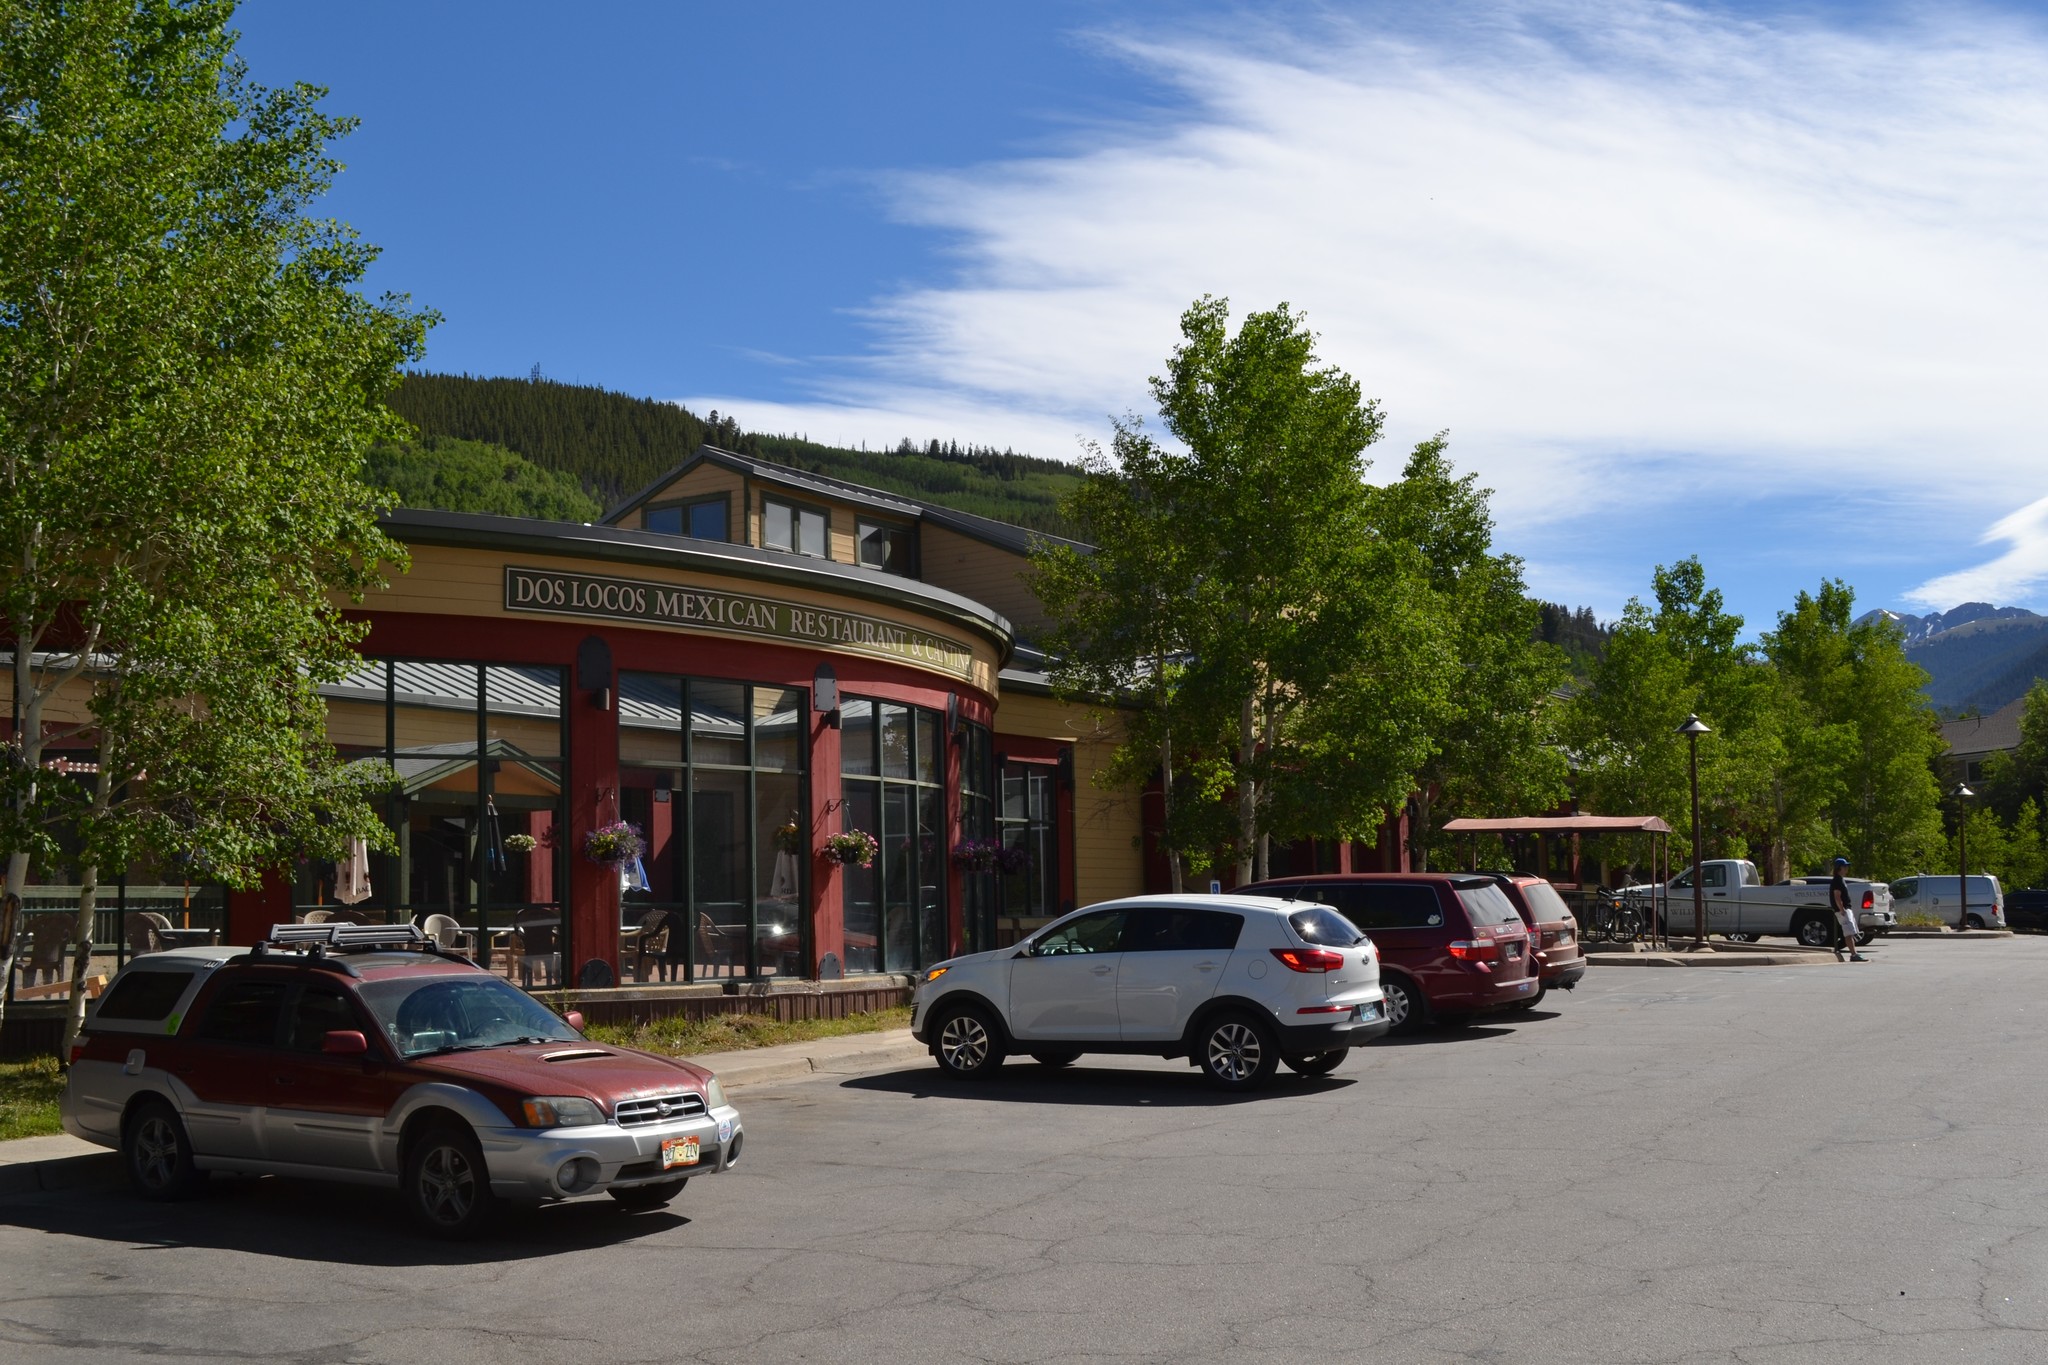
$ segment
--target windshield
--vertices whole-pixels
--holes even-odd
[[[1349,947],[1363,940],[1364,936],[1353,923],[1337,911],[1320,906],[1290,914],[1288,922],[1305,943],[1316,946]]]
[[[521,1042],[580,1041],[580,1037],[570,1026],[530,996],[496,977],[480,974],[458,977],[407,977],[368,982],[359,991],[399,1055],[410,1058],[438,1052],[494,1047]]]

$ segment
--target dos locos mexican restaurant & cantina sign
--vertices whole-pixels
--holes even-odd
[[[744,635],[865,654],[938,670],[971,680],[974,659],[970,648],[946,637],[865,615],[753,595],[640,580],[507,565],[505,570],[504,604],[507,611],[584,616]]]

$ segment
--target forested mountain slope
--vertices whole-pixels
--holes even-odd
[[[705,419],[676,404],[547,380],[414,373],[406,376],[389,405],[428,437],[485,443],[511,450],[542,469],[570,474],[592,498],[608,506],[675,468],[706,441],[734,452],[899,493],[1034,529],[1070,534],[1056,504],[1080,479],[1075,467],[1060,461],[935,441],[920,447],[906,439],[893,451],[846,450],[789,436],[749,432],[714,412]]]

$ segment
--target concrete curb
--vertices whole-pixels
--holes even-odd
[[[2012,929],[1992,929],[1959,931],[1946,929],[1892,929],[1880,938],[1927,940],[1974,941],[1991,940],[2016,937]]]
[[[708,1068],[729,1088],[800,1079],[820,1074],[850,1074],[923,1061],[928,1054],[926,1046],[914,1040],[906,1029],[690,1057],[690,1062]]]
[[[1619,953],[1585,954],[1587,962],[1601,966],[1724,968],[1835,965],[1832,954],[1813,954],[1801,952],[1755,952],[1733,953],[1716,952],[1698,954],[1660,953],[1627,954]]]
[[[79,1188],[113,1182],[120,1178],[119,1156],[115,1152],[67,1135],[53,1135],[0,1142],[0,1197]]]

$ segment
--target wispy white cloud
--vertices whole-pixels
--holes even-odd
[[[2048,291],[2048,35],[1990,10],[1940,9],[1853,32],[1808,21],[1742,21],[1670,4],[1624,1],[1365,10],[1283,29],[1261,14],[1197,36],[1126,31],[1101,41],[1186,100],[1179,113],[1078,135],[1064,153],[891,181],[897,212],[946,235],[959,265],[951,279],[875,302],[875,352],[820,379],[815,401],[772,409],[737,398],[691,398],[762,426],[962,437],[1068,456],[1074,432],[1103,436],[1109,414],[1147,408],[1143,378],[1159,369],[1181,310],[1200,293],[1227,294],[1241,310],[1287,300],[1308,311],[1326,359],[1348,368],[1389,411],[1392,450],[1441,427],[1512,512],[1511,537],[1711,496],[1763,500],[1845,489],[1985,521],[2048,488],[2036,441],[2048,418],[2042,326]]]
[[[2005,603],[2027,599],[2048,584],[2048,497],[2044,497],[1995,522],[1979,543],[2004,542],[2008,547],[2005,552],[1985,563],[1933,579],[1906,593],[1910,600],[1942,610],[1964,601],[1987,601]]]

